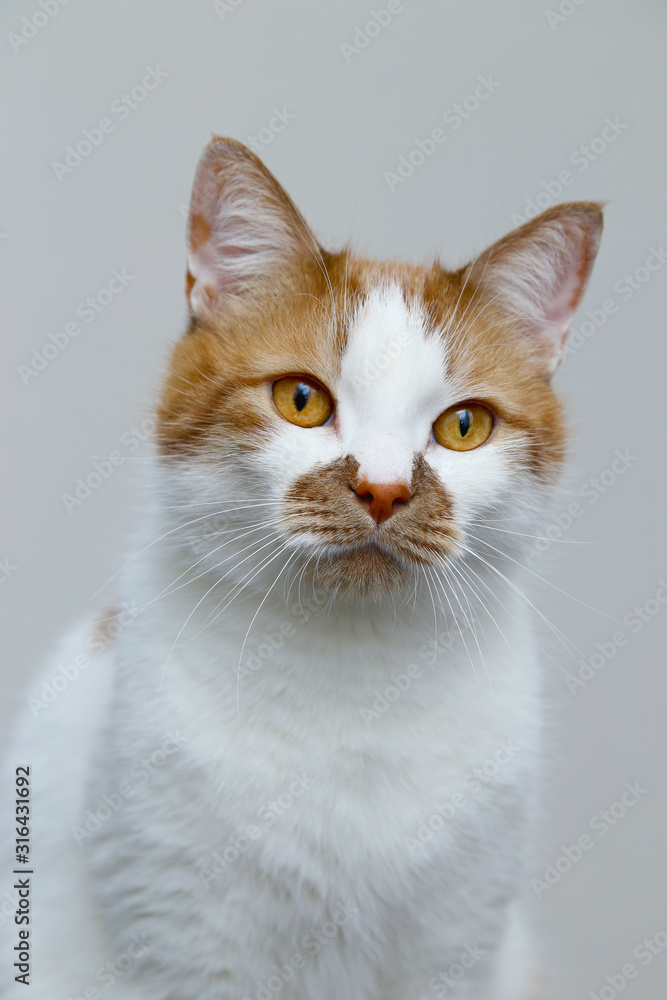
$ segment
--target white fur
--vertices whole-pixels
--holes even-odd
[[[427,337],[425,318],[415,306],[409,309],[399,288],[392,285],[374,290],[365,300],[350,324],[347,349],[342,362],[340,380],[337,386],[339,407],[339,450],[342,455],[352,454],[359,462],[359,477],[373,483],[411,482],[414,457],[426,449],[434,420],[446,407],[447,392],[443,379],[445,362],[444,341],[433,336]]]
[[[9,767],[30,762],[34,776],[34,958],[31,1000],[65,1000],[98,985],[96,970],[126,951],[142,933],[152,942],[113,983],[113,997],[151,1000],[219,1000],[279,996],[283,1000],[413,1000],[449,995],[478,1000],[527,1000],[529,969],[509,929],[524,882],[539,758],[539,677],[525,602],[479,561],[467,564],[471,582],[440,579],[443,597],[423,580],[410,603],[304,605],[312,593],[296,579],[284,589],[298,542],[287,545],[275,520],[279,501],[296,475],[352,452],[367,476],[388,481],[408,475],[414,455],[422,453],[453,497],[459,527],[483,532],[483,512],[532,518],[542,499],[537,488],[531,493],[515,452],[495,442],[469,453],[447,452],[430,439],[431,422],[448,405],[474,394],[474,386],[447,384],[444,349],[424,317],[391,287],[374,291],[355,317],[336,392],[340,425],[305,430],[282,422],[264,449],[244,464],[212,454],[187,468],[155,463],[152,487],[160,507],[143,525],[138,556],[124,572],[120,595],[143,609],[106,652],[46,710],[25,717],[9,755]],[[359,370],[407,331],[400,355],[378,377],[359,382]],[[70,830],[119,794],[122,802],[80,846]],[[455,990],[443,994],[443,977],[465,955],[480,954]],[[22,997],[24,986],[9,987],[9,933],[3,935],[3,997]],[[304,965],[275,990],[270,983],[298,952]],[[175,746],[144,780],[138,776],[169,738]],[[392,683],[400,695],[374,716],[378,696]],[[439,635],[451,634],[431,663],[424,648]],[[421,847],[414,845],[428,821],[441,828]],[[205,536],[209,515],[217,511],[222,535]],[[221,877],[209,877],[225,849],[231,859]],[[86,639],[77,631],[62,656],[72,656]],[[492,774],[476,788],[471,774],[482,766]],[[194,561],[197,572],[178,578]]]

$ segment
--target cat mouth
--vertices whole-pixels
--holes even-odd
[[[357,595],[378,596],[385,593],[396,592],[409,582],[413,572],[410,565],[377,540],[373,539],[354,546],[332,546],[328,552],[319,558],[311,573],[313,583],[319,588]]]
[[[378,528],[353,539],[339,539],[328,537],[310,538],[304,551],[303,572],[318,588],[347,594],[377,596],[388,593],[395,593],[410,585],[414,586],[416,575],[429,566],[438,566],[456,556],[458,548],[458,535],[450,531],[397,533],[381,524]]]
[[[436,553],[429,545],[425,549],[414,543],[409,546],[395,545],[393,540],[371,537],[353,544],[329,543],[316,560],[308,559],[304,572],[317,588],[355,596],[379,597],[385,594],[397,593],[408,587],[414,587],[416,577],[425,567],[440,564],[456,555],[454,547],[450,545],[445,552],[440,547]]]
[[[298,478],[286,493],[281,511],[283,532],[295,540],[299,537],[306,557],[305,572],[322,587],[366,593],[396,590],[415,581],[415,575],[426,568],[441,565],[458,553],[461,534],[455,522],[451,498],[435,474],[421,457],[414,465],[409,502],[403,502],[389,516],[378,523],[360,501],[353,484],[357,479],[358,461],[350,456]]]
[[[456,554],[456,537],[453,533],[443,537],[435,545],[432,539],[418,538],[403,539],[389,534],[384,535],[381,528],[371,536],[351,544],[331,542],[328,545],[327,557],[335,560],[355,555],[386,560],[409,572],[420,566],[432,565],[450,558]]]
[[[369,539],[354,546],[342,546],[343,553],[357,552],[361,553],[366,552],[376,552],[393,559],[399,560],[399,558],[389,545],[379,537],[370,537]]]

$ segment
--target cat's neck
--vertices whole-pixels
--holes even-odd
[[[186,583],[175,583],[179,571],[168,546],[147,552],[133,564],[124,587],[136,615],[119,641],[128,676],[140,673],[133,661],[140,650],[142,683],[146,692],[189,689],[235,713],[240,705],[264,711],[268,699],[279,698],[294,711],[304,712],[334,696],[360,713],[365,706],[373,711],[377,693],[389,701],[398,694],[402,706],[432,698],[432,689],[496,690],[506,684],[530,643],[524,604],[510,588],[496,601],[489,592],[476,606],[438,597],[428,585],[378,600],[357,601],[315,593],[312,585],[277,587],[267,593],[246,589],[225,600],[229,587],[218,588],[208,575]]]

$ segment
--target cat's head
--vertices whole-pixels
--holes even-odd
[[[549,383],[563,355],[569,324],[586,286],[599,243],[603,219],[598,204],[572,203],[555,207],[498,242],[458,271],[365,260],[348,252],[330,253],[321,247],[280,185],[253,153],[235,141],[215,138],[203,153],[195,180],[189,216],[187,291],[192,323],[174,352],[158,415],[158,437],[170,510],[183,539],[199,539],[200,572],[230,580],[230,586],[266,589],[281,573],[295,571],[329,591],[381,594],[476,557],[488,560],[512,552],[538,516],[562,463],[565,442],[561,409]]]

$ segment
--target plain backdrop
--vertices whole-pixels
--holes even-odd
[[[263,144],[261,153],[326,245],[352,244],[371,255],[462,264],[540,205],[573,199],[607,200],[606,230],[586,299],[575,318],[576,342],[557,378],[573,433],[571,471],[556,520],[545,524],[544,551],[530,555],[535,606],[565,637],[565,646],[543,625],[550,688],[545,813],[533,874],[542,883],[525,886],[552,970],[553,1000],[612,996],[610,982],[628,962],[637,970],[621,991],[625,1000],[664,1000],[667,969],[667,897],[664,643],[667,625],[664,496],[666,214],[667,6],[659,0],[511,0],[507,2],[314,2],[127,0],[5,2],[0,15],[3,48],[2,201],[0,248],[3,270],[3,525],[0,549],[6,733],[17,702],[25,706],[37,668],[61,633],[121,565],[140,502],[134,481],[146,446],[132,444],[149,416],[167,353],[184,326],[184,212],[198,155],[212,132]],[[114,450],[124,459],[81,503],[65,499]],[[564,670],[589,676],[586,688],[568,689]],[[627,782],[641,789],[635,805],[618,805]],[[439,127],[447,137],[431,151],[426,139]],[[593,846],[578,857],[572,847],[586,834]],[[115,292],[106,294],[114,270],[125,276]],[[485,99],[473,97],[482,77]]]

